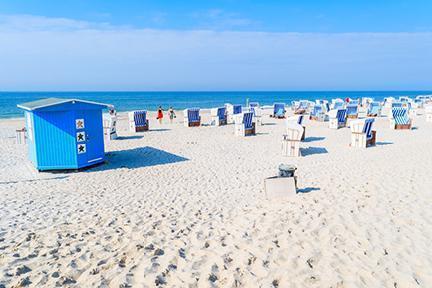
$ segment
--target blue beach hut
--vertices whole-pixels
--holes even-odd
[[[21,104],[17,106],[25,111],[28,149],[30,159],[39,171],[48,170],[77,169],[101,163],[105,161],[102,110],[109,105],[76,99],[67,99],[49,98],[31,102]]]

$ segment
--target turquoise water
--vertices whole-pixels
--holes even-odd
[[[160,104],[165,110],[171,106],[175,109],[184,109],[190,107],[210,108],[219,106],[225,103],[240,104],[245,105],[247,97],[252,102],[258,102],[262,105],[270,105],[276,102],[284,102],[289,104],[294,100],[304,99],[308,100],[323,99],[342,98],[351,97],[349,98],[371,97],[381,101],[384,97],[392,97],[406,96],[413,97],[424,94],[432,94],[432,91],[339,91],[335,92],[327,91],[302,91],[298,92],[294,91],[280,92],[249,92],[245,91],[243,92],[0,92],[0,118],[5,118],[18,117],[22,116],[22,111],[16,107],[17,104],[49,97],[68,98],[77,98],[85,100],[89,100],[114,105],[118,111],[127,111],[140,109],[155,110]]]

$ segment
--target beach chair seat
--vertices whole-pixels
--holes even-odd
[[[235,135],[238,136],[246,136],[255,135],[256,131],[256,127],[254,122],[253,121],[253,112],[244,112],[242,115],[238,115],[235,119]]]
[[[306,101],[303,100],[299,102],[299,104],[294,111],[294,114],[303,114],[307,112],[309,105],[310,104]]]
[[[345,109],[339,109],[337,110],[332,110],[328,113],[329,119],[329,128],[334,129],[338,129],[342,127],[345,127],[347,122],[346,113],[347,110]]]
[[[226,108],[224,107],[217,107],[219,108],[215,108],[211,109],[211,124],[215,126],[227,125],[227,121]]]
[[[130,131],[135,132],[141,132],[148,131],[149,129],[149,122],[147,118],[147,111],[143,110],[139,111],[133,111],[128,113],[129,119],[129,125]]]
[[[302,139],[304,132],[304,127],[301,125],[295,122],[291,121],[287,121],[286,130],[286,134],[283,135],[282,144],[282,153],[284,156],[297,157],[301,156],[300,147],[300,142]]]
[[[407,129],[411,129],[412,125],[412,122],[408,114],[408,109],[403,107],[396,107],[392,108],[392,119],[390,119],[390,125],[392,129],[400,130]]]
[[[184,117],[184,126],[187,127],[197,127],[201,125],[200,109],[198,108],[188,108],[183,111]]]
[[[376,141],[376,131],[372,130],[372,126],[374,122],[374,118],[368,118],[364,119],[352,120],[350,127],[351,131],[351,147],[365,148],[372,145],[375,145]]]
[[[349,103],[346,108],[346,115],[348,119],[357,119],[358,117],[358,104],[354,103]],[[353,100],[352,102],[354,102]]]
[[[273,117],[276,118],[280,119],[285,118],[285,114],[286,112],[285,107],[285,103],[274,103],[273,108]]]

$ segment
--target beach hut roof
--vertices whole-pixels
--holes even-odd
[[[87,104],[100,106],[102,108],[110,107],[111,105],[100,103],[90,101],[75,99],[53,98],[45,98],[47,99],[43,99],[24,103],[18,105],[16,106],[25,110],[32,111],[47,107],[59,105],[67,103],[83,103]]]

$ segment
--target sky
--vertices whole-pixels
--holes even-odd
[[[195,1],[153,1],[65,0],[61,1],[43,0],[0,0],[0,91],[92,91],[133,90],[148,91],[203,90],[207,91],[228,90],[432,90],[432,16],[432,0],[313,0],[259,1],[255,0]]]

